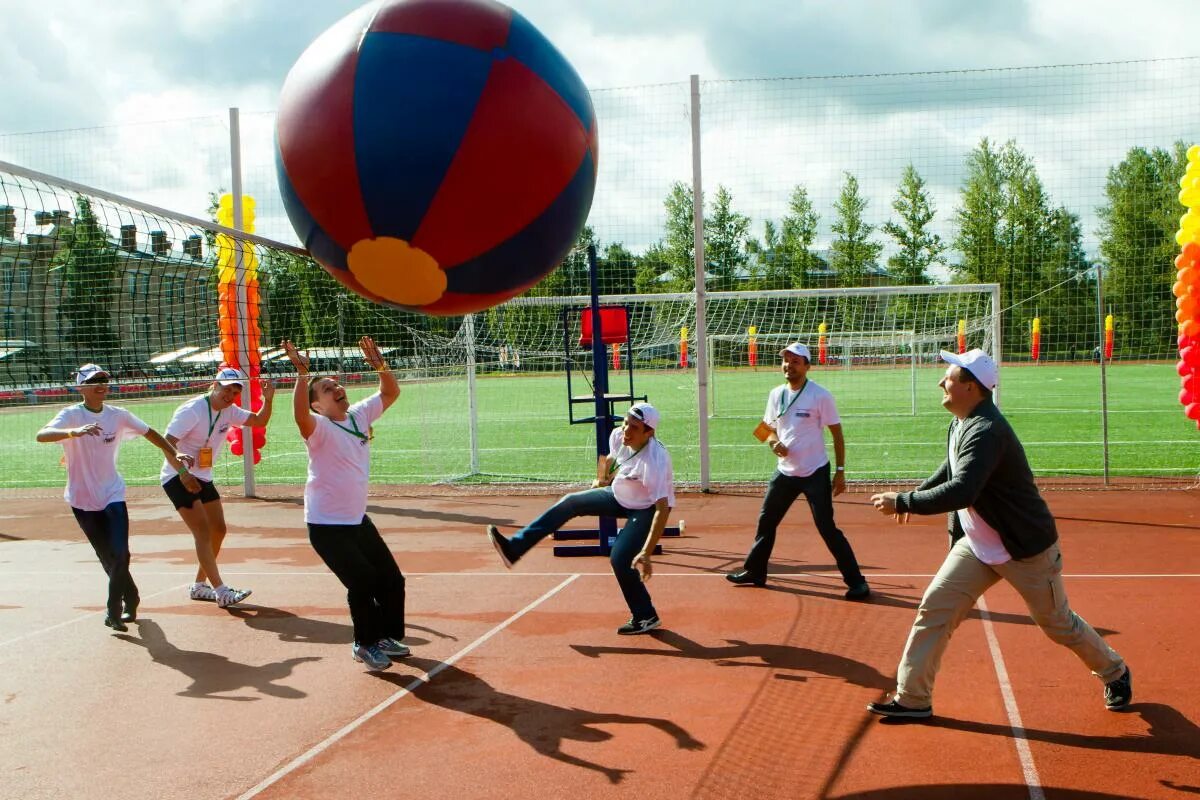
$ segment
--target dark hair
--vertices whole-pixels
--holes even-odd
[[[315,385],[324,376],[316,375],[310,375],[308,382],[308,399],[310,407],[316,400]]]
[[[959,366],[961,379],[973,382],[979,387],[981,392],[985,398],[990,398],[993,392],[987,387],[966,367]]]

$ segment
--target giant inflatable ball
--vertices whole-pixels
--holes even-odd
[[[276,157],[280,187],[287,213],[305,248],[331,275],[356,293],[378,303],[434,315],[464,314],[491,307],[530,288],[555,268],[572,247],[589,213],[598,168],[596,123],[590,95],[571,65],[529,21],[503,4],[486,0],[386,0],[364,6],[335,24],[308,47],[286,77],[277,114]]]

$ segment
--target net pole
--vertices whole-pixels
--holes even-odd
[[[1003,364],[1002,343],[1001,295],[999,284],[991,284],[991,333],[993,341],[992,348],[992,356],[998,368]],[[998,385],[993,394],[993,402],[1000,408],[1000,389]]]
[[[699,74],[692,74],[690,78],[691,100],[691,125],[693,197],[696,326],[695,339],[698,351],[696,355],[697,383],[697,420],[701,491],[708,491],[711,486],[707,398],[709,379],[707,361],[707,333],[705,317],[705,274],[703,190],[701,165],[700,106]]]
[[[1102,270],[1102,266],[1098,261],[1095,266],[1096,275],[1098,340],[1100,344],[1100,393],[1102,441],[1103,482],[1106,487],[1110,484],[1110,461],[1106,369],[1106,353],[1103,345],[1105,332],[1104,323],[1104,300]]]
[[[914,331],[910,336],[909,342],[910,354],[910,362],[911,384],[910,396],[911,402],[911,416],[917,416],[917,393],[918,389],[917,382],[917,366],[918,360],[916,335]]]
[[[467,368],[467,384],[469,419],[470,463],[470,475],[477,475],[480,471],[478,425],[478,403],[476,387],[476,371],[477,363],[476,359],[474,314],[467,314],[464,320],[464,327],[466,342]]]
[[[239,361],[248,377],[250,374],[250,357],[249,326],[251,318],[247,295],[247,283],[245,271],[245,241],[240,237],[235,240],[235,278],[237,289],[237,313],[238,327],[237,346]],[[238,107],[230,107],[229,113],[233,226],[240,231],[244,230],[240,133],[240,116]],[[253,429],[242,427],[243,464],[244,468],[243,487],[245,497],[256,497],[256,486],[254,465]],[[239,399],[239,404],[246,410],[252,412],[251,388],[248,384]]]

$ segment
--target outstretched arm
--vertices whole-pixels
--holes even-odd
[[[310,437],[315,429],[316,424],[311,415],[308,399],[308,388],[309,360],[307,356],[299,352],[294,344],[289,340],[283,340],[280,345],[284,350],[296,371],[297,375],[293,391],[293,416],[302,437],[306,439]]]
[[[384,411],[399,397],[400,389],[397,381],[379,350],[372,337],[364,335],[360,340],[359,345],[368,364],[379,373],[379,390]]]
[[[193,461],[191,456],[178,453],[175,447],[154,429],[152,427],[142,436],[162,451],[168,463],[178,472],[182,473]]]

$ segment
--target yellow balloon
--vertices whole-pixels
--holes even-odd
[[[1200,210],[1196,209],[1192,209],[1186,214],[1180,218],[1180,230],[1186,233],[1193,234],[1200,228]]]
[[[1187,149],[1187,157],[1189,161],[1200,161],[1200,144],[1195,144]]]

